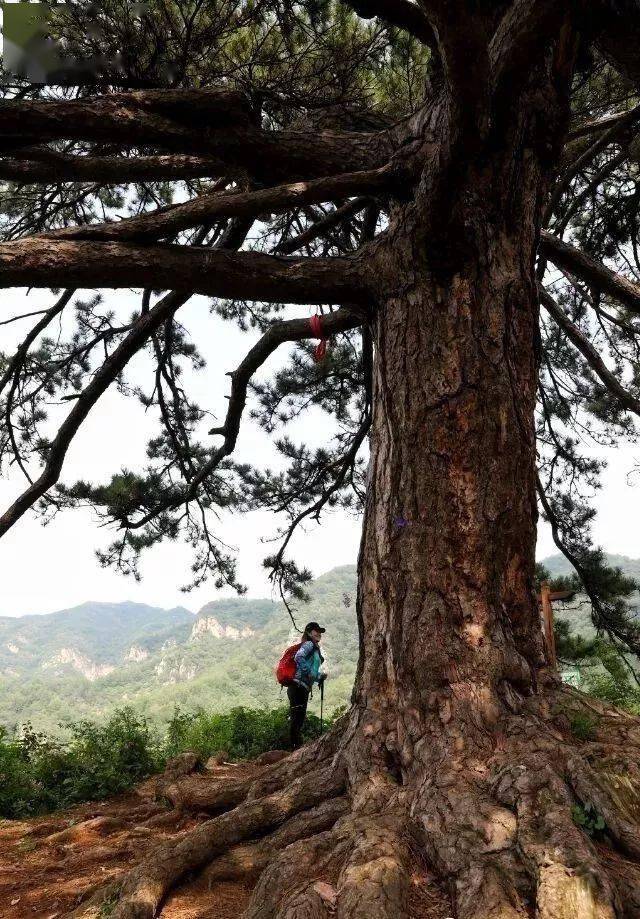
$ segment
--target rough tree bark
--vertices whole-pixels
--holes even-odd
[[[359,567],[360,660],[350,713],[318,744],[298,752],[233,792],[186,778],[171,790],[172,799],[188,807],[190,781],[196,806],[217,814],[170,850],[163,848],[124,879],[115,919],[149,919],[157,913],[170,886],[233,846],[297,820],[290,847],[241,849],[233,868],[265,866],[247,916],[328,916],[327,905],[310,882],[320,879],[335,886],[337,919],[400,919],[408,913],[413,845],[417,842],[450,892],[456,919],[604,919],[638,915],[638,884],[620,876],[570,818],[573,803],[594,803],[606,818],[608,850],[638,859],[640,733],[634,720],[598,705],[598,742],[578,744],[567,728],[569,714],[588,704],[546,671],[534,581],[536,522],[536,455],[534,416],[538,371],[538,297],[535,267],[542,213],[564,130],[575,40],[565,25],[552,54],[516,40],[504,60],[500,57],[509,35],[494,43],[487,86],[465,77],[462,57],[449,48],[449,78],[467,106],[464,119],[449,97],[428,107],[415,122],[425,167],[415,196],[392,211],[389,231],[374,244],[378,290],[372,332],[375,345],[374,408],[367,502]],[[317,808],[330,797],[341,801],[319,824]],[[301,814],[309,809],[309,838],[300,843]],[[532,67],[512,70],[515,55],[531,55]],[[230,870],[227,863],[211,869],[212,878]],[[345,790],[350,812],[343,812]]]

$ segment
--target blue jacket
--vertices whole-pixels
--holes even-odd
[[[294,659],[296,667],[295,681],[303,685],[310,690],[314,682],[319,682],[320,668],[324,660],[320,651],[313,641],[309,640],[304,642],[296,653]]]

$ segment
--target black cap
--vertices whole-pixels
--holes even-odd
[[[321,627],[317,622],[310,622],[305,626],[304,632],[308,634],[313,630],[315,630],[321,633],[325,633],[326,629]]]

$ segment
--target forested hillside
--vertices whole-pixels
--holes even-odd
[[[296,639],[291,622],[283,606],[267,600],[228,599],[206,604],[196,616],[185,610],[163,611],[145,607],[146,616],[131,603],[118,606],[91,604],[48,616],[0,620],[2,655],[0,659],[0,723],[9,726],[29,720],[36,729],[55,731],[61,720],[83,718],[104,719],[116,708],[126,704],[158,721],[168,719],[176,706],[190,710],[201,706],[214,711],[225,711],[236,705],[273,707],[282,700],[272,671],[284,647]],[[357,629],[355,615],[355,566],[343,566],[324,575],[309,585],[310,602],[303,605],[298,614],[300,624],[315,618],[326,624],[325,655],[331,679],[326,696],[330,709],[346,704],[351,690],[357,657]]]
[[[48,615],[0,619],[0,724],[10,726],[29,720],[35,728],[55,732],[62,720],[84,718],[103,720],[121,705],[129,705],[159,723],[168,719],[176,706],[189,711],[201,706],[212,711],[227,711],[234,706],[273,707],[282,699],[272,671],[284,647],[297,639],[284,606],[270,601],[233,598],[207,603],[196,616],[185,609],[162,610],[137,604],[88,603],[74,609]],[[309,587],[311,601],[297,612],[300,626],[314,618],[328,627],[323,645],[330,677],[325,694],[329,711],[348,703],[357,660],[357,628],[355,612],[356,566],[342,566],[316,579]],[[557,616],[569,620],[575,633],[592,634],[588,604],[577,598],[569,604],[557,606]],[[609,560],[630,575],[640,577],[640,560],[611,555]],[[569,566],[560,555],[543,560],[551,575],[569,574]]]

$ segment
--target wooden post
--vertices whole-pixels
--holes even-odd
[[[557,663],[555,643],[553,616],[550,587],[549,583],[545,581],[541,585],[541,601],[545,635],[547,646],[549,666],[557,670]]]

